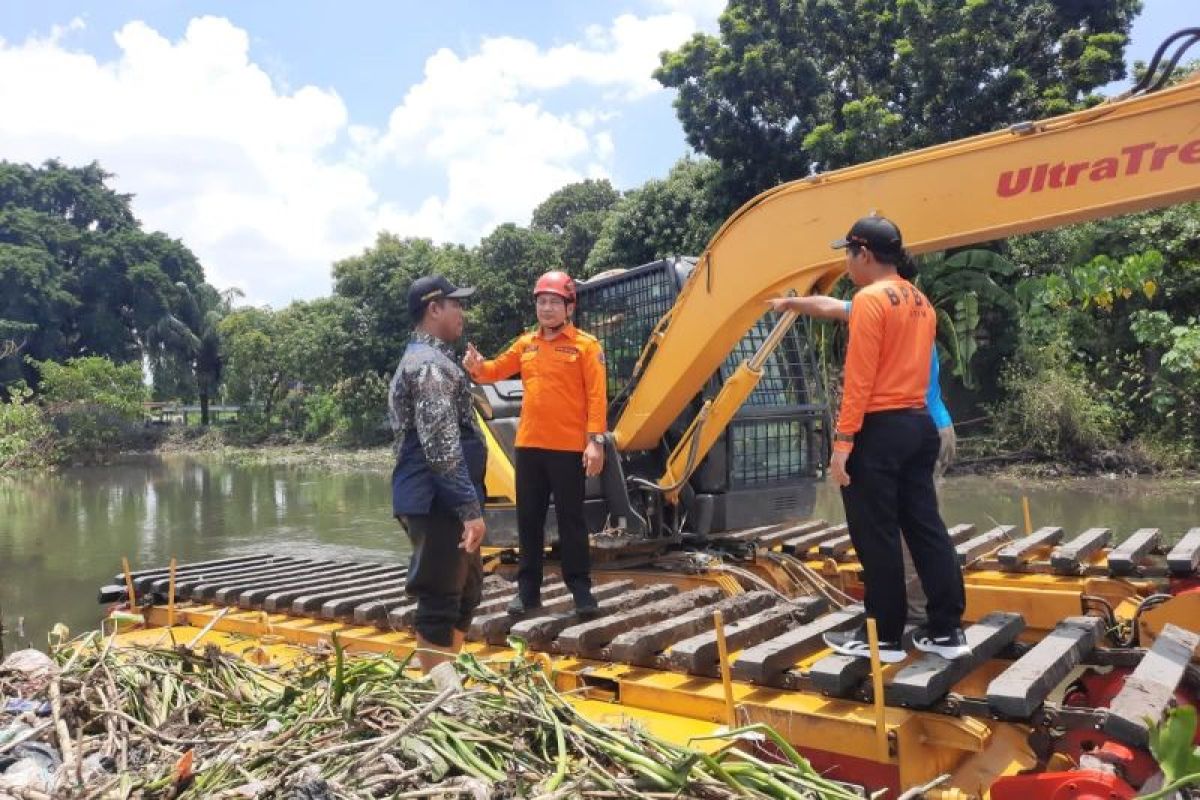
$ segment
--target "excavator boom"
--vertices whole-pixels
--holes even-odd
[[[842,254],[828,245],[856,219],[874,211],[897,221],[911,251],[918,254],[1052,228],[1061,225],[1200,199],[1200,72],[1179,85],[1156,92],[1114,100],[1094,108],[787,183],[759,195],[739,209],[716,233],[663,323],[654,334],[635,385],[613,430],[618,448],[626,452],[657,447],[666,431],[764,311],[764,299],[793,289],[802,294],[831,283],[843,272]]]

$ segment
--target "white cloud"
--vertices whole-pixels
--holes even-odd
[[[728,0],[653,0],[652,7],[684,14],[695,20],[699,29],[707,31],[716,30],[719,15],[725,8]]]
[[[204,17],[191,20],[182,39],[172,43],[142,22],[126,23],[114,36],[122,55],[107,64],[64,47],[61,33],[0,49],[0,151],[9,160],[37,162],[56,156],[71,164],[97,160],[116,175],[116,188],[135,193],[135,210],[148,226],[181,238],[201,257],[211,282],[245,288],[251,301],[281,303],[294,296],[311,296],[328,290],[329,262],[350,252],[373,234],[376,197],[366,173],[322,155],[348,123],[347,109],[335,92],[308,86],[291,93],[278,93],[266,73],[249,60],[247,34],[222,18]]]
[[[616,152],[609,124],[626,103],[660,89],[650,76],[661,50],[676,46],[701,25],[698,0],[674,0],[662,14],[618,17],[606,26],[589,28],[577,42],[547,48],[513,37],[484,38],[473,52],[461,54],[442,48],[427,58],[422,82],[410,87],[383,131],[356,124],[335,88],[288,88],[251,59],[249,34],[221,17],[191,19],[181,39],[172,42],[141,21],[128,22],[113,35],[120,55],[106,63],[69,47],[71,33],[83,26],[79,20],[18,44],[0,43],[0,158],[37,163],[52,157],[76,164],[97,160],[115,174],[116,189],[135,193],[134,210],[147,226],[181,238],[199,255],[213,284],[245,288],[250,302],[280,304],[329,292],[329,264],[368,245],[379,229],[471,244],[501,221],[526,222],[534,206],[554,189],[577,179],[606,176]],[[382,171],[412,166],[444,175],[444,189],[409,208],[379,196],[372,183]]]
[[[687,14],[675,12],[644,17],[620,15],[607,27],[594,26],[586,30],[583,41],[544,49],[527,40],[504,37],[484,39],[476,52],[463,56],[441,48],[426,61],[423,81],[409,89],[402,103],[393,111],[384,135],[361,142],[369,158],[390,160],[402,166],[417,163],[442,165],[449,177],[445,192],[426,200],[418,210],[390,217],[392,227],[402,232],[423,233],[458,241],[470,241],[502,221],[525,221],[536,203],[567,182],[608,175],[615,148],[611,132],[602,128],[625,103],[661,89],[651,76],[662,50],[678,45],[696,29],[697,22]],[[546,109],[543,100],[556,91],[580,86],[599,91],[598,104],[558,115]]]

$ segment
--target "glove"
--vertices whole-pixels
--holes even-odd
[[[938,430],[940,445],[934,472],[935,477],[942,477],[949,465],[956,459],[957,451],[957,436],[952,424]]]

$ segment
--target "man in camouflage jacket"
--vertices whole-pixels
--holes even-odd
[[[455,287],[442,276],[427,276],[413,281],[407,300],[415,328],[389,387],[389,415],[396,438],[396,465],[392,474],[393,511],[412,541],[412,554],[405,591],[417,599],[414,625],[422,651],[417,657],[427,673],[459,651],[481,597],[482,571],[479,550],[486,529],[482,515],[486,445],[474,417],[469,379],[456,360],[451,344],[462,336],[464,321],[462,303],[475,290]]]

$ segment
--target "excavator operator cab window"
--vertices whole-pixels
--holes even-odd
[[[690,483],[694,492],[713,508],[712,514],[696,513],[693,518],[710,518],[715,529],[738,524],[753,524],[757,514],[804,513],[811,503],[812,485],[824,467],[827,408],[818,370],[804,327],[793,327],[764,365],[762,378],[721,439],[697,469]],[[635,366],[660,319],[671,309],[696,263],[694,259],[666,259],[629,270],[614,271],[580,284],[576,319],[581,328],[598,337],[605,349],[610,400],[619,396],[634,374]],[[673,429],[681,430],[706,397],[712,397],[727,378],[759,348],[775,324],[775,316],[770,313],[756,322]]]

